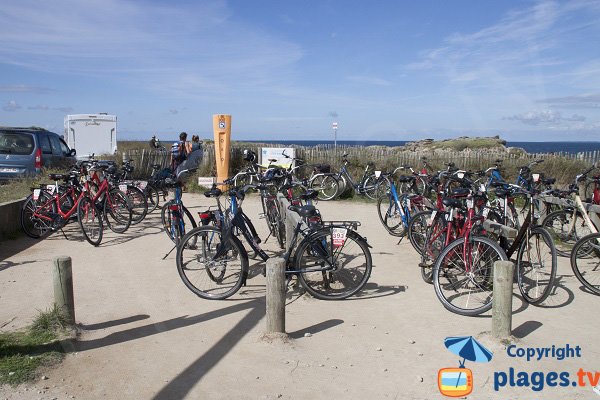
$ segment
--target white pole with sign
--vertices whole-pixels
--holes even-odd
[[[337,134],[338,124],[337,122],[333,122],[332,125],[332,127],[334,135],[334,149],[337,153]]]

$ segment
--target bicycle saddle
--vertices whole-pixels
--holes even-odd
[[[466,188],[456,188],[451,191],[452,196],[461,197],[468,196],[470,192],[470,190]]]
[[[308,218],[313,217],[318,215],[318,212],[314,205],[309,205],[299,206],[289,205],[288,209],[297,213],[302,217],[304,218]]]
[[[214,185],[213,186],[209,191],[204,192],[204,195],[207,197],[217,197],[221,196],[222,192],[221,190]]]
[[[65,174],[49,174],[49,178],[55,181],[61,180],[65,180],[69,178],[69,175]]]
[[[314,199],[318,197],[318,192],[314,190],[310,189],[312,190],[307,190],[305,193],[300,195],[300,198],[305,201]]]
[[[450,207],[462,207],[462,205],[463,205],[461,201],[457,199],[446,197],[445,196],[442,200],[442,202],[445,206]]]
[[[400,182],[405,183],[414,181],[416,178],[413,176],[407,175],[403,175],[398,178],[398,182]]]

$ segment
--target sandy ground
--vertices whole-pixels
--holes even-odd
[[[513,332],[522,347],[581,346],[581,357],[558,360],[529,361],[509,357],[504,348],[480,333],[491,330],[491,316],[464,317],[447,312],[437,299],[432,286],[421,281],[417,256],[409,243],[387,235],[377,217],[375,205],[358,202],[319,203],[324,219],[356,219],[362,222],[359,232],[372,244],[373,273],[366,289],[357,297],[342,302],[320,301],[307,296],[289,295],[286,310],[287,340],[264,340],[265,319],[264,278],[258,273],[235,297],[225,301],[209,301],[198,298],[185,288],[176,271],[174,253],[162,261],[172,244],[161,230],[159,216],[156,212],[121,236],[108,231],[102,245],[96,249],[81,240],[77,224],[67,228],[68,241],[59,233],[39,242],[26,238],[0,243],[0,322],[7,331],[27,326],[39,310],[48,308],[52,301],[52,258],[69,254],[73,259],[76,318],[82,332],[77,342],[67,346],[68,354],[61,366],[44,372],[48,379],[14,388],[6,386],[0,389],[0,398],[15,399],[233,399],[387,399],[421,399],[442,398],[436,385],[439,368],[458,367],[458,358],[445,349],[442,341],[449,336],[478,335],[494,353],[493,361],[486,364],[466,363],[474,375],[474,391],[468,398],[599,399],[590,387],[545,387],[541,392],[525,387],[505,387],[495,392],[493,383],[495,371],[570,372],[573,381],[579,368],[600,372],[599,311],[600,298],[584,292],[565,259],[559,259],[559,285],[543,307],[528,306],[514,295]],[[255,195],[244,202],[245,209],[265,239],[266,223],[258,219],[259,203]],[[214,202],[199,195],[186,195],[185,201],[195,213]],[[251,260],[255,274],[262,268],[258,261]],[[273,238],[264,247],[275,250]]]

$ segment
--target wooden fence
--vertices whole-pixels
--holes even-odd
[[[455,151],[442,149],[409,151],[400,147],[370,146],[366,147],[348,146],[338,146],[336,151],[331,145],[321,145],[312,147],[294,146],[297,157],[302,158],[309,164],[322,163],[329,163],[335,168],[341,166],[341,156],[346,152],[356,174],[369,161],[374,162],[378,170],[390,170],[401,165],[409,165],[420,169],[425,157],[432,169],[442,169],[448,161],[455,163],[457,167],[469,170],[486,169],[494,165],[495,159],[502,159],[507,176],[514,175],[519,167],[537,159],[542,159],[546,161],[538,167],[540,171],[555,177],[561,182],[565,183],[571,181],[571,176],[600,159],[600,151],[573,153],[560,152],[552,153],[531,153],[483,150],[473,150]],[[128,150],[123,153],[123,159],[133,159],[137,178],[150,175],[152,164],[159,164],[166,168],[170,161],[169,154],[164,150],[142,149],[138,150]],[[231,173],[243,167],[242,153],[244,149],[250,149],[261,155],[261,147],[282,147],[276,144],[234,143],[231,149]],[[205,144],[204,149],[204,158],[199,171],[199,176],[215,176],[215,150],[213,144]]]

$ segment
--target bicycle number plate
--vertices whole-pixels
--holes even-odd
[[[347,234],[347,229],[345,228],[340,228],[334,227],[332,233],[333,247],[342,247],[345,242]]]
[[[432,226],[431,225],[433,222],[437,214],[437,211],[435,210],[433,211],[432,212],[431,216],[428,220],[428,226]]]
[[[137,187],[142,190],[146,188],[147,184],[147,181],[138,181],[137,183]]]
[[[474,200],[471,198],[469,199],[467,199],[466,204],[469,209],[473,208],[474,204]]]
[[[381,171],[375,171],[375,174],[376,178],[379,178],[381,174]]]
[[[486,188],[484,184],[480,184],[480,192],[484,193],[486,192]]]
[[[464,177],[464,172],[458,172],[457,174],[458,178],[463,179]]]
[[[123,192],[127,192],[127,185],[125,184],[121,184],[117,187],[119,187],[119,190]]]
[[[55,190],[55,185],[46,185],[46,189],[50,192],[50,195],[53,195]]]
[[[42,189],[34,189],[33,192],[33,200],[36,201],[38,200],[41,190]]]
[[[532,177],[534,182],[538,182],[540,177],[540,174],[532,174]]]

